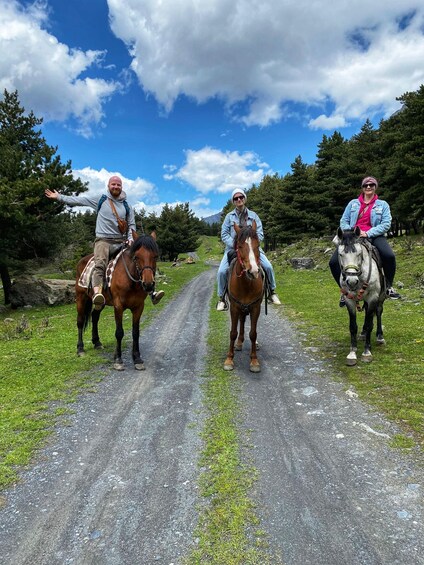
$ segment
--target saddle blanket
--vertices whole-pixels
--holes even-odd
[[[78,281],[78,285],[83,288],[87,288],[87,289],[91,287],[91,280],[92,274],[94,267],[94,257],[95,256],[91,257],[86,266],[82,272]],[[116,266],[118,260],[124,251],[125,250],[121,250],[113,259],[109,261],[106,270],[106,285],[109,289],[111,285],[112,276]]]

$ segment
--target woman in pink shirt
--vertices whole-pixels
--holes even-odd
[[[393,283],[396,270],[396,259],[392,248],[386,239],[386,235],[390,228],[392,219],[389,204],[385,201],[379,199],[376,193],[378,182],[375,177],[369,176],[363,179],[361,185],[362,191],[358,198],[351,200],[346,207],[340,221],[340,226],[343,230],[352,229],[358,226],[361,230],[360,237],[368,238],[374,246],[378,249],[382,262],[387,285],[387,296],[392,299],[399,299],[400,295],[393,289]],[[329,265],[333,276],[340,287],[340,268],[337,249],[330,260]],[[345,305],[343,294],[339,302],[341,307]]]

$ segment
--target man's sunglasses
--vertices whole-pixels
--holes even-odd
[[[376,186],[375,183],[368,183],[361,186],[364,187],[370,187],[372,188]]]
[[[245,197],[243,196],[237,196],[233,198],[233,200],[234,202],[240,200],[244,200]]]

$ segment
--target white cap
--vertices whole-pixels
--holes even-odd
[[[243,195],[246,200],[247,198],[245,191],[242,189],[240,189],[238,188],[233,190],[231,196],[231,200],[233,200],[233,199],[236,194],[240,194]]]

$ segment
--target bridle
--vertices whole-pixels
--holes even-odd
[[[372,246],[368,241],[367,243],[359,241],[358,242],[361,247],[361,252],[360,254],[362,259],[361,264],[363,261],[363,247],[368,248],[369,264],[368,274],[366,280],[362,281],[362,287],[355,293],[350,292],[342,288],[340,289],[341,293],[351,299],[355,299],[357,309],[360,310],[359,301],[362,300],[364,294],[369,285],[372,268]],[[348,276],[357,276],[360,281],[362,274],[362,270],[359,265],[349,264],[343,267],[340,258],[340,254],[338,254],[340,268],[344,282]]]
[[[237,260],[241,267],[241,271],[239,275],[236,271],[236,276],[239,278],[244,275],[246,275],[249,279],[250,277],[248,269],[245,268],[243,260],[240,253],[240,249],[237,245],[236,252],[237,256]],[[261,269],[260,258],[260,254],[258,254],[257,263],[259,270]]]
[[[127,263],[124,257],[124,253],[129,250],[126,249],[122,254],[122,258],[126,273],[130,280],[136,283],[140,283],[144,289],[143,273],[146,269],[152,271],[153,275],[153,285],[154,282],[155,269],[149,265],[142,267],[139,266],[138,262],[138,258],[134,255],[131,259],[135,267],[138,278],[134,278],[131,274],[128,267]]]

